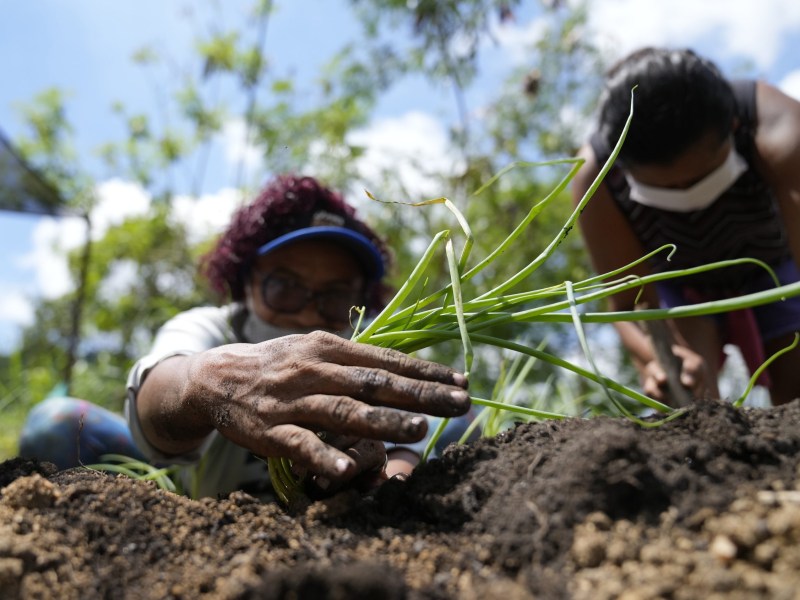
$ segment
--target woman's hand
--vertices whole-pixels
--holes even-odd
[[[680,383],[689,390],[693,398],[704,398],[712,394],[711,379],[708,375],[708,368],[702,356],[688,347],[677,344],[672,344],[672,351],[681,361]],[[653,359],[644,366],[642,373],[642,385],[644,393],[657,400],[669,403],[669,395],[667,387],[667,375],[663,367],[657,360]]]
[[[185,385],[179,395],[180,412],[193,411],[208,428],[216,429],[226,438],[260,456],[284,457],[329,482],[341,483],[386,461],[384,452],[374,460],[364,457],[356,446],[327,443],[314,432],[321,431],[357,439],[409,443],[421,440],[427,432],[427,420],[416,412],[451,418],[466,413],[470,405],[464,376],[445,366],[413,358],[400,352],[351,342],[319,330],[310,334],[289,336],[253,345],[239,344],[224,346],[188,357]],[[169,430],[181,425],[174,417]],[[168,366],[171,361],[164,361],[159,368]]]

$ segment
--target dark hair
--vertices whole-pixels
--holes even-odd
[[[264,187],[252,203],[237,210],[226,230],[217,241],[215,247],[201,259],[201,272],[208,280],[213,290],[224,298],[229,295],[233,301],[242,301],[245,296],[245,283],[258,249],[268,242],[289,232],[308,227],[313,216],[320,211],[338,216],[344,219],[342,226],[360,233],[369,239],[380,252],[387,271],[392,261],[385,243],[369,226],[357,218],[354,208],[347,204],[339,194],[323,186],[314,178],[289,175],[282,175],[277,177]],[[367,305],[368,312],[374,312],[383,308],[388,289],[380,282],[369,282]]]
[[[669,162],[710,132],[718,133],[721,141],[730,134],[734,118],[735,104],[732,88],[712,62],[699,56],[689,49],[671,50],[647,47],[634,52],[613,66],[608,72],[605,87],[600,99],[599,134],[610,150],[616,145],[629,114],[632,88],[637,86],[634,92],[634,114],[628,134],[619,154],[619,160],[624,164],[663,164]]]

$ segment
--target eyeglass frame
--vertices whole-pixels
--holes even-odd
[[[348,322],[348,314],[336,315],[329,314],[325,308],[326,304],[323,303],[325,296],[338,295],[345,293],[351,293],[353,298],[358,297],[358,301],[351,303],[349,307],[365,305],[366,299],[366,282],[359,290],[351,289],[346,290],[338,289],[325,289],[314,291],[292,275],[283,275],[278,271],[273,271],[261,277],[258,288],[263,304],[269,309],[282,314],[296,314],[302,312],[313,300],[316,312],[330,323]],[[269,300],[267,289],[270,281],[281,280],[292,283],[295,288],[302,288],[305,292],[305,300],[295,309],[286,309],[275,305]]]

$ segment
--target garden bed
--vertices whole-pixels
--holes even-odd
[[[81,469],[54,472],[50,465],[16,459],[0,464],[0,584],[3,598],[372,598],[714,598],[794,598],[800,587],[800,501],[797,483],[800,443],[800,400],[775,409],[736,409],[721,403],[700,404],[678,419],[657,428],[644,429],[627,420],[611,418],[577,419],[521,425],[494,438],[449,449],[442,458],[421,466],[407,482],[390,481],[370,497],[350,491],[290,511],[237,492],[226,499],[194,501],[157,489],[154,485]]]

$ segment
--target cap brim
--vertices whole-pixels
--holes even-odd
[[[365,236],[348,228],[332,226],[318,226],[300,229],[287,233],[272,240],[259,248],[256,252],[257,256],[263,256],[291,243],[311,239],[325,239],[334,241],[350,249],[361,264],[365,271],[365,275],[370,279],[378,280],[384,276],[384,264],[382,255],[376,246]]]

